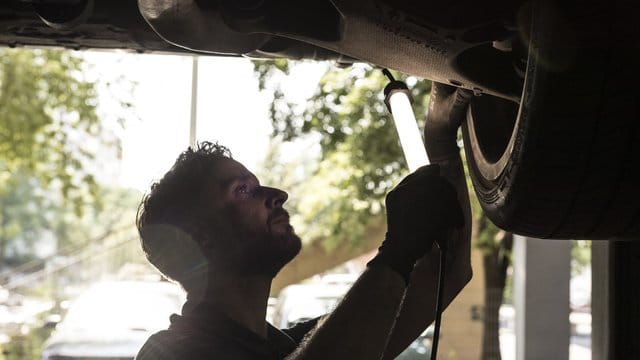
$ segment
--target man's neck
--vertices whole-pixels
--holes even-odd
[[[248,276],[226,275],[224,276],[211,276],[209,284],[203,300],[212,306],[218,311],[239,323],[262,337],[266,338],[267,334],[266,312],[271,283],[271,278],[264,276]]]

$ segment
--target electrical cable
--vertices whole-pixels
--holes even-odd
[[[392,82],[396,81],[394,77],[388,69],[384,68],[383,70],[382,68],[382,73]]]

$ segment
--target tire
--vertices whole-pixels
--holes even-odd
[[[541,238],[568,239],[602,239],[639,237],[640,233],[640,156],[639,77],[636,69],[640,35],[634,19],[633,1],[592,1],[560,6],[541,2],[531,5],[527,18],[531,19],[528,56],[523,90],[520,104],[489,96],[477,96],[471,101],[462,131],[469,170],[478,199],[487,216],[499,227],[518,234]]]

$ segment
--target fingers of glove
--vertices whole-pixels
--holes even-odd
[[[425,179],[423,178],[438,176],[440,173],[440,169],[439,165],[435,164],[430,164],[432,165],[426,165],[422,166],[416,170],[414,172],[416,181],[420,181],[420,179]]]
[[[404,207],[410,205],[420,208],[429,205],[434,202],[439,203],[438,199],[443,196],[451,196],[452,192],[455,197],[455,190],[447,180],[438,174],[440,168],[432,166],[427,167],[423,167],[417,170],[410,179],[406,179],[388,194],[385,200],[388,211],[396,206]]]
[[[405,231],[397,234],[388,233],[388,238],[392,240],[388,243],[392,243],[402,249],[401,251],[412,255],[417,259],[421,257],[432,249],[435,243],[439,243],[447,236],[451,233],[451,228],[432,225],[428,226],[422,226],[421,229],[417,229],[413,232],[409,232]]]
[[[432,179],[440,178],[438,165],[428,165],[418,169],[404,179],[391,191],[387,195],[385,200],[387,207],[390,202],[400,202],[402,203],[408,201],[412,202],[426,192],[428,192],[431,186],[429,184],[435,180]]]
[[[462,228],[465,224],[465,220],[464,213],[461,206],[456,189],[450,182],[443,178],[439,184],[440,188],[439,189],[438,206],[440,206],[443,214],[443,223],[450,228]]]
[[[440,176],[433,176],[428,182],[420,183],[415,186],[408,184],[403,188],[389,193],[386,200],[387,210],[387,221],[389,229],[392,233],[408,231],[409,233],[430,231],[433,227],[458,228],[464,226],[464,216],[458,200],[456,190],[447,180]]]
[[[420,167],[410,174],[405,177],[396,187],[397,188],[406,184],[410,182],[420,181],[426,177],[432,176],[439,175],[439,166],[436,164],[432,164],[430,165],[425,165]]]

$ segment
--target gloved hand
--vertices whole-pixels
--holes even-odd
[[[431,250],[434,242],[446,237],[451,229],[464,227],[464,215],[458,202],[455,189],[446,179],[439,175],[439,167],[435,165],[428,165],[420,168],[401,181],[387,196],[385,201],[387,214],[387,234],[376,256],[366,265],[370,267],[381,266],[388,266],[400,274],[408,284],[411,272],[417,260]]]
[[[458,129],[466,117],[467,107],[469,100],[473,97],[473,93],[469,90],[464,89],[440,83],[433,82],[425,125],[425,146],[430,159],[434,162],[446,159],[453,154],[457,154],[459,150],[456,142]]]

